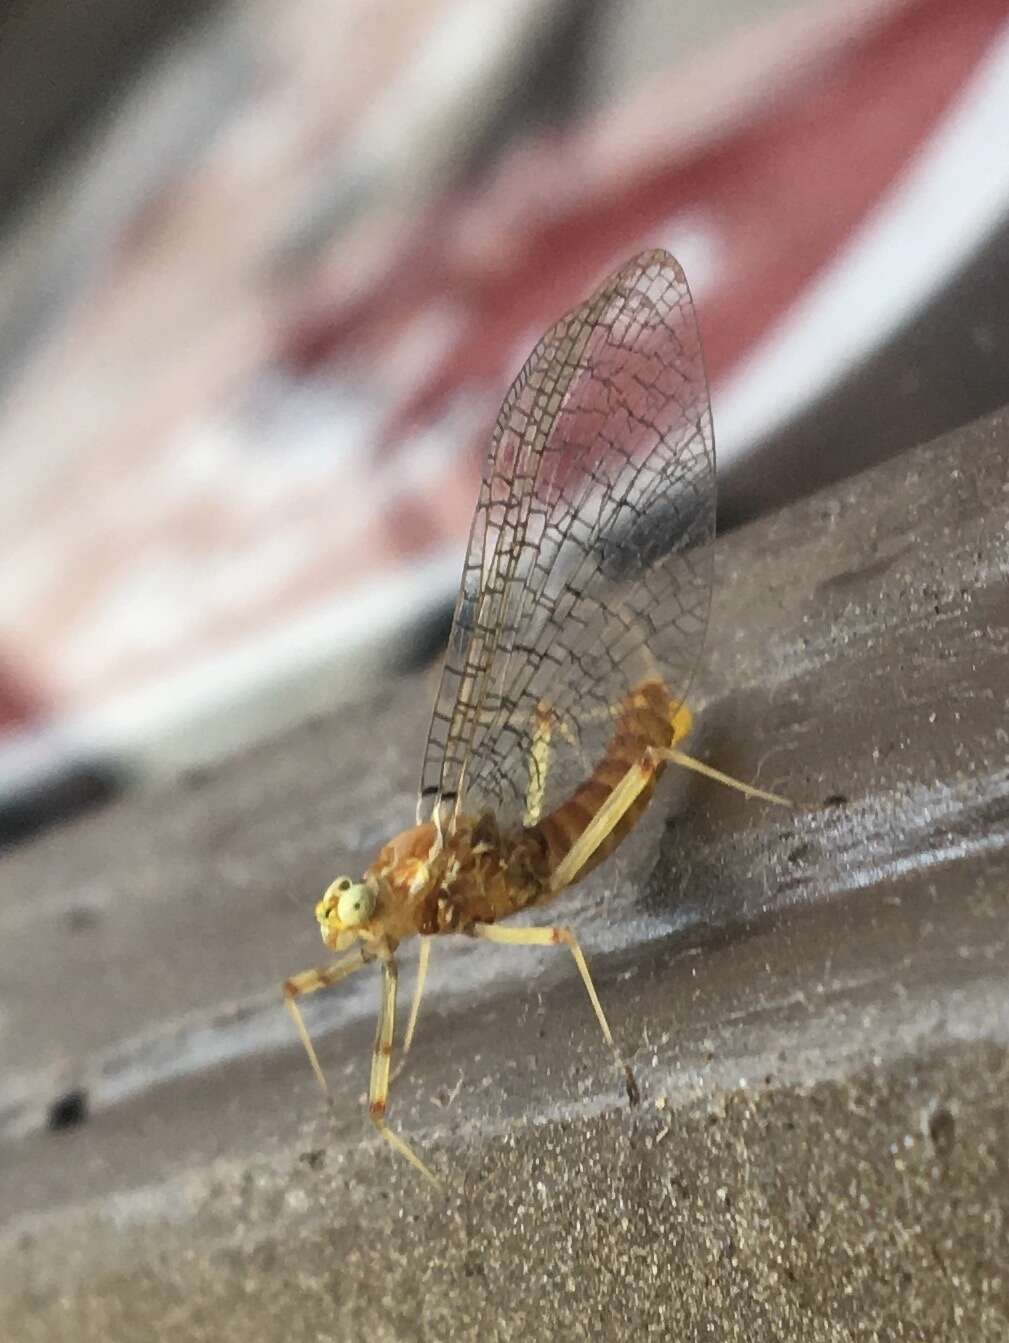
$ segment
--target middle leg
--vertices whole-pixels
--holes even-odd
[[[400,1059],[390,1078],[390,1084],[398,1078],[405,1066],[415,1033],[430,957],[432,937],[421,934],[416,975],[409,1016],[403,1042]]]
[[[431,1182],[439,1186],[440,1181],[405,1141],[386,1124],[385,1117],[387,1112],[390,1078],[390,1066],[394,1032],[397,983],[397,966],[392,952],[387,952],[382,958],[382,983],[381,1002],[373,1054],[369,1092],[369,1116],[381,1136]]]

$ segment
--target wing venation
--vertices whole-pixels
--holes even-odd
[[[522,823],[532,771],[547,761],[541,790],[546,811],[567,796],[599,759],[609,736],[615,705],[638,680],[658,672],[674,698],[683,699],[701,651],[709,606],[715,505],[715,458],[708,393],[696,320],[684,273],[670,254],[654,250],[634,258],[544,335],[511,387],[496,422],[465,561],[462,582],[423,764],[418,814],[430,816],[441,803],[473,815],[489,807],[503,827]],[[545,719],[550,724],[548,755],[533,749]]]

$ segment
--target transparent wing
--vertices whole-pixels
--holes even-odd
[[[472,815],[491,808],[504,829],[527,820],[531,798],[546,812],[569,795],[605,751],[617,702],[638,680],[659,673],[673,697],[682,700],[700,655],[709,606],[715,509],[715,460],[708,392],[694,310],[682,268],[668,253],[653,250],[633,259],[543,336],[512,386],[498,416],[469,542],[462,582],[423,764],[418,813],[422,820],[443,803]]]

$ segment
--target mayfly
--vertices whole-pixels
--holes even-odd
[[[636,1104],[638,1086],[613,1037],[579,943],[568,927],[501,927],[500,920],[551,899],[610,855],[644,811],[664,766],[671,761],[770,802],[785,800],[731,779],[678,749],[693,721],[684,699],[702,648],[709,606],[715,509],[715,459],[708,391],[692,301],[682,269],[670,254],[652,250],[632,259],[541,338],[510,389],[496,423],[472,528],[448,648],[423,762],[416,825],[387,842],[359,882],[341,876],[329,886],[315,910],[325,947],[344,954],[327,968],[306,971],[285,982],[284,994],[317,1079],[328,1096],[328,1086],[296,999],[335,983],[373,960],[382,966],[381,999],[369,1090],[369,1115],[383,1137],[426,1176],[436,1177],[386,1121],[397,987],[396,950],[404,938],[420,935],[420,960],[402,1056],[413,1039],[433,936],[454,934],[515,946],[562,945],[572,954],[598,1022]]]

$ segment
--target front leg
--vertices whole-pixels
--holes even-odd
[[[312,993],[335,984],[373,959],[373,955],[363,944],[359,944],[355,949],[328,968],[307,970],[287,980],[282,989],[285,1003],[292,1017],[314,1073],[327,1100],[332,1104],[332,1095],[302,1014],[296,1003],[297,997]]]
[[[385,1124],[385,1115],[388,1103],[390,1066],[395,1022],[397,969],[393,953],[386,948],[375,950],[359,944],[353,951],[330,967],[305,971],[287,980],[283,986],[284,999],[294,1021],[316,1077],[328,1101],[332,1104],[332,1095],[302,1015],[296,1003],[297,997],[328,987],[380,956],[382,960],[382,992],[376,1037],[373,1053],[369,1093],[369,1116],[384,1139],[436,1185],[440,1182],[404,1141]]]

